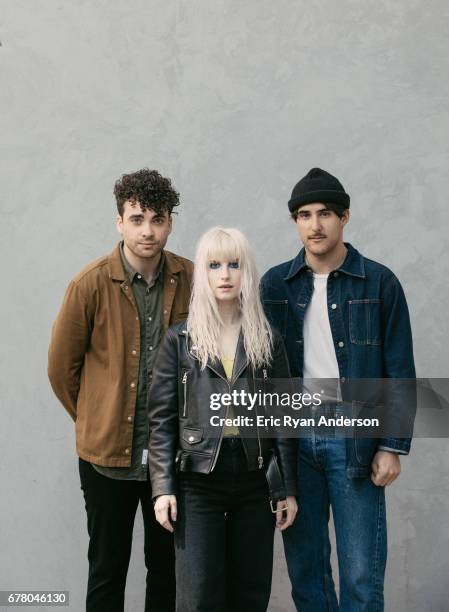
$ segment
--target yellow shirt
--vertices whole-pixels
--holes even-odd
[[[234,358],[222,358],[222,364],[226,374],[228,381],[231,381],[233,372]],[[240,435],[239,428],[236,426],[229,426],[225,425],[223,433],[224,436],[233,436]],[[235,418],[235,414],[233,406],[229,406],[229,408],[226,417],[229,418]]]

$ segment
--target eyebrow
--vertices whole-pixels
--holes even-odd
[[[314,211],[306,210],[300,210],[299,209],[298,214],[310,214]],[[323,209],[319,209],[314,212],[319,213],[325,211],[330,211],[330,209],[326,207],[321,208]]]
[[[143,214],[135,213],[137,214],[133,214],[128,218],[132,219],[143,218],[144,216]]]

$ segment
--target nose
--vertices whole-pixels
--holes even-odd
[[[222,280],[226,280],[229,279],[230,273],[229,268],[229,264],[228,264],[221,266],[221,276]]]
[[[311,218],[311,229],[315,232],[317,232],[321,230],[321,223],[320,219],[318,215],[312,215]]]
[[[142,226],[142,237],[151,237],[154,235],[153,226],[150,222],[146,223],[143,223]]]

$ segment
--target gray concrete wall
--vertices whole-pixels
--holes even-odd
[[[285,207],[292,185],[312,166],[319,165],[338,175],[352,196],[352,217],[346,236],[367,255],[390,266],[403,282],[411,312],[419,376],[446,376],[448,360],[447,205],[449,56],[447,3],[442,0],[350,1],[189,0],[170,2],[157,0],[0,0],[0,82],[1,218],[5,221],[1,244],[2,280],[1,406],[0,589],[70,589],[73,610],[82,611],[87,569],[85,516],[75,460],[73,424],[51,393],[46,377],[46,353],[51,325],[69,279],[86,263],[111,249],[116,241],[112,184],[121,173],[149,165],[172,177],[184,200],[170,243],[171,249],[192,257],[195,240],[203,230],[216,223],[241,227],[253,243],[261,270],[295,255],[299,245]],[[399,481],[389,490],[389,561],[386,588],[387,610],[414,612],[447,610],[449,521],[447,441],[417,440]],[[127,611],[142,610],[144,581],[141,520],[137,521],[127,593]],[[281,549],[276,560],[271,612],[292,611]]]

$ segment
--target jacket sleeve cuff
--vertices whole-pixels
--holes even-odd
[[[151,494],[153,502],[155,502],[157,498],[163,495],[177,495],[176,486],[173,481],[169,482],[165,481],[166,482],[161,482],[156,484],[152,482],[152,489]]]
[[[395,453],[397,454],[408,455],[408,453],[407,451],[389,447],[388,446],[380,445],[379,447],[378,445],[378,450],[386,451]]]
[[[380,438],[378,448],[380,450],[387,450],[391,452],[396,452],[402,454],[409,454],[411,443],[411,439],[407,438],[402,439],[392,438],[386,438],[381,440]]]
[[[286,494],[288,496],[297,496],[298,493],[297,488],[297,483],[293,480],[289,480],[284,483]]]

